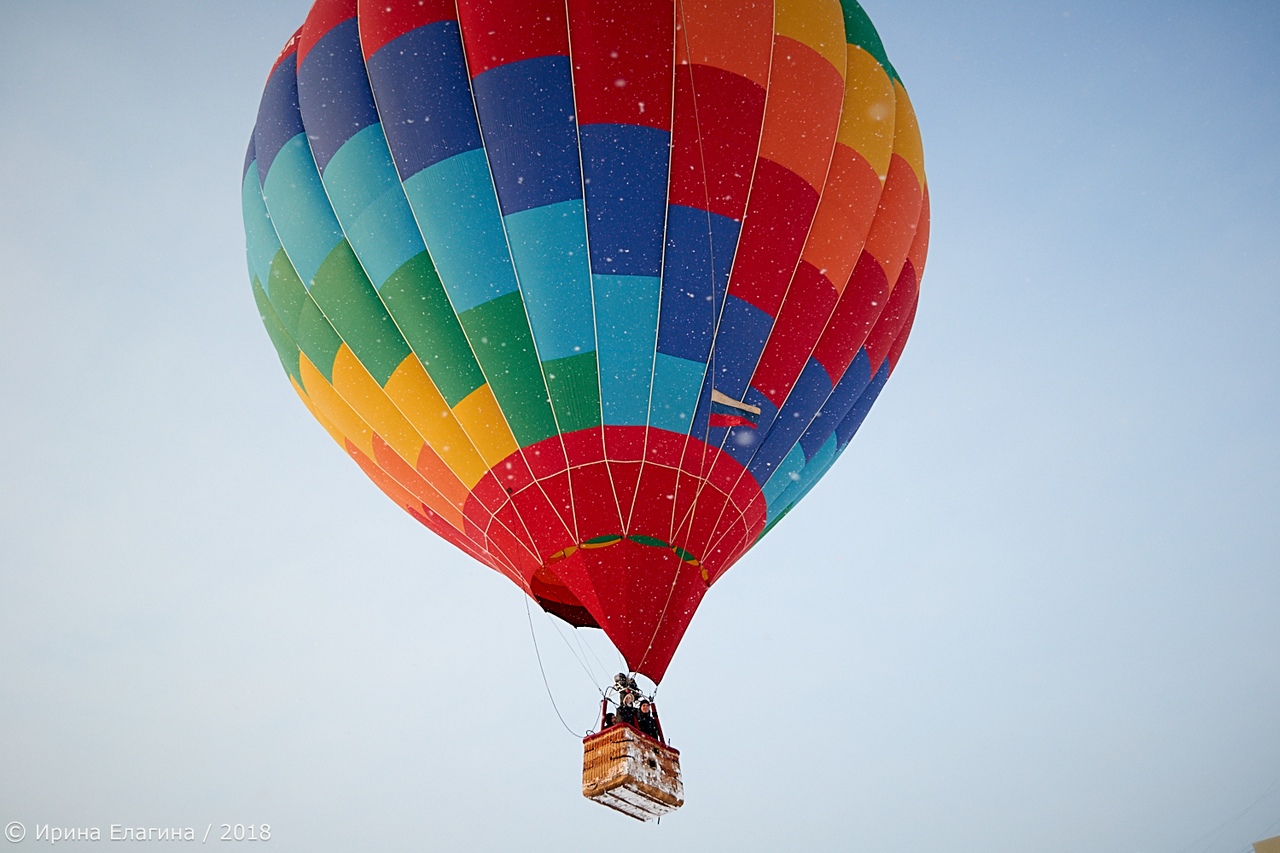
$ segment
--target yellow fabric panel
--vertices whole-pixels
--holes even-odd
[[[491,468],[518,450],[518,446],[489,385],[485,383],[471,393],[454,407],[453,412],[459,422],[466,431],[488,467]]]
[[[915,113],[905,89],[900,82],[895,81],[894,86],[896,101],[895,131],[893,147],[894,153],[903,158],[912,168],[921,187],[925,187],[927,183],[925,175],[923,146],[920,131]]]
[[[894,149],[895,107],[895,86],[880,64],[862,48],[854,45],[847,45],[848,70],[843,115],[837,140],[863,156],[882,179],[887,175],[890,159]]]
[[[845,78],[846,44],[843,12],[839,0],[776,0],[774,28],[777,35],[791,38],[808,46],[821,55]]]
[[[331,422],[318,410],[305,391],[292,376],[288,376],[291,385],[312,416],[339,445],[345,447],[345,438],[341,432],[335,428]],[[305,360],[305,356],[301,357]]]
[[[372,432],[365,423],[337,393],[320,372],[306,357],[302,356],[300,360],[300,372],[307,395],[316,409],[336,430],[339,434],[362,450],[369,459],[375,456],[372,441]]]
[[[385,392],[429,446],[470,490],[487,472],[488,467],[473,443],[473,439],[456,418],[417,358],[411,354],[398,367],[386,383]]]
[[[424,439],[396,406],[344,342],[339,348],[332,371],[334,388],[360,416],[398,455],[412,466],[419,456]]]
[[[321,423],[347,452],[351,452],[348,441],[362,456],[356,460],[376,485],[403,507],[412,508],[417,502],[426,505],[459,531],[465,529],[462,514],[434,485],[423,481],[414,485],[423,486],[416,495],[377,464],[378,454],[374,434],[369,425],[343,398],[315,367],[303,356],[300,365],[305,390]],[[405,467],[411,467],[417,459],[414,455]],[[370,376],[369,381],[377,387]],[[419,439],[419,449],[423,446]]]

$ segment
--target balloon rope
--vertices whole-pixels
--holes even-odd
[[[545,689],[554,711],[567,732],[575,738],[580,737],[568,725],[559,711],[549,686],[541,658],[528,604],[528,598],[524,596],[524,601],[528,623],[535,652]]]
[[[563,632],[558,624],[554,621],[554,617],[550,614],[543,611],[547,620],[553,627],[577,662],[582,670],[586,675],[593,688],[603,695],[603,690],[599,689],[597,676],[590,669],[584,654],[580,656]],[[526,608],[528,607],[526,598]]]

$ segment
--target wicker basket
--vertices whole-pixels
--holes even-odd
[[[588,798],[639,820],[647,821],[680,808],[683,804],[683,789],[679,765],[679,752],[644,735],[628,725],[619,724],[584,738],[583,795]]]

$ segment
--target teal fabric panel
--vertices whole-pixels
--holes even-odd
[[[265,291],[268,287],[272,261],[281,247],[262,198],[255,161],[247,171],[242,186],[242,209],[246,234],[246,252],[251,278],[256,278]]]
[[[647,420],[653,363],[656,346],[661,281],[658,277],[596,274],[594,278],[597,346],[603,414],[605,424],[644,426]]]
[[[335,217],[304,134],[298,134],[285,144],[273,162],[263,185],[263,195],[276,231],[290,258],[291,263],[306,286],[310,287],[318,270],[335,246],[345,238]]]
[[[336,152],[323,173],[323,181],[334,210],[346,233],[347,238],[375,288],[379,288],[404,263],[423,251],[425,247],[391,159],[380,124],[374,124],[358,132]]]
[[[678,433],[688,434],[707,365],[703,363],[658,353],[655,360],[650,426]]]
[[[595,345],[590,269],[588,260],[583,202],[578,198],[513,213],[504,218],[513,260],[541,361],[548,361],[594,351]]]
[[[420,171],[405,182],[404,188],[433,261],[457,313],[461,313],[517,290],[515,276],[484,150],[478,149],[448,158]]]

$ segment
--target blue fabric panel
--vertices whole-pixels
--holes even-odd
[[[485,71],[472,81],[480,124],[503,216],[572,199],[582,199],[581,172],[569,60],[566,56],[544,56],[514,62]]]
[[[270,295],[269,285],[271,264],[281,248],[279,241],[263,201],[256,171],[246,172],[242,184],[242,207],[246,236],[246,252],[251,278],[256,278],[265,291]]]
[[[299,134],[280,149],[263,185],[263,195],[276,231],[297,273],[306,286],[310,287],[317,271],[332,250],[344,236],[331,208],[304,134]]]
[[[775,318],[736,296],[729,294],[726,299],[719,326],[716,332],[712,361],[715,389],[735,399],[742,399],[774,322]]]
[[[847,445],[862,424],[882,389],[887,381],[889,374],[889,362],[886,358],[874,377],[860,396],[849,413],[836,429],[837,444],[841,448]]]
[[[354,251],[375,287],[379,287],[406,261],[424,251],[425,247],[390,157],[380,124],[373,124],[353,136],[333,157],[322,178],[332,206]]]
[[[827,400],[823,401],[815,418],[800,439],[800,444],[810,458],[829,437],[834,434],[836,427],[848,413],[871,380],[869,361],[865,349],[861,349],[838,382]]]
[[[313,153],[319,168],[324,171],[335,153],[356,133],[379,121],[366,73],[359,40],[357,19],[353,17],[334,27],[320,39],[308,53],[297,72],[299,101]]]
[[[579,198],[515,213],[504,217],[511,253],[541,362],[594,351],[596,347],[592,305],[591,276],[587,256],[583,203]]]
[[[660,275],[668,177],[669,132],[643,126],[616,124],[582,125],[580,133],[592,267],[594,273],[656,277]]]
[[[674,205],[669,207],[667,217],[667,243],[664,261],[658,349],[662,353],[704,363],[708,360],[717,317],[726,289],[741,225],[737,221],[701,210]]]
[[[256,158],[256,153],[254,139],[254,134],[251,133],[249,142],[247,148],[242,171],[242,178],[247,175],[249,170],[253,165]]]
[[[378,110],[401,176],[406,180],[428,167],[461,153],[477,149],[482,146],[457,20],[445,20],[415,29],[395,39],[369,58],[366,70],[376,94]]]
[[[689,434],[694,409],[706,367],[704,363],[658,353],[655,359],[650,426],[679,434]]]
[[[748,388],[748,392],[743,401],[760,408],[759,425],[755,428],[740,426],[729,428],[728,433],[723,442],[723,449],[734,459],[744,466],[748,464],[760,448],[766,434],[762,426],[773,420],[777,413],[777,409],[768,398],[754,388]],[[755,477],[760,484],[764,483],[768,476]]]
[[[264,184],[268,173],[281,147],[305,131],[298,108],[295,54],[283,60],[268,79],[259,108],[254,134],[254,145],[258,162],[259,182]]]
[[[657,277],[596,275],[593,280],[598,358],[604,424],[644,426],[647,421],[657,327],[660,283]]]
[[[782,409],[766,430],[762,421],[762,433],[765,437],[764,444],[751,463],[751,469],[758,479],[771,479],[774,467],[796,447],[819,410],[831,395],[833,388],[829,377],[816,359],[811,358],[785,401]]]
[[[476,149],[439,162],[421,171],[405,182],[404,187],[434,263],[457,314],[518,289],[484,151]]]

